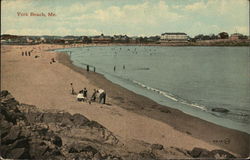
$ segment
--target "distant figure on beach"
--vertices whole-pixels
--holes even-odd
[[[87,72],[89,72],[89,65],[87,65]]]
[[[51,59],[51,60],[53,63],[56,62],[54,58]]]
[[[116,70],[116,66],[114,66],[114,73]]]
[[[125,65],[123,65],[123,70],[125,70]]]
[[[98,91],[99,95],[99,103],[105,104],[106,100],[106,94],[104,90],[103,89],[99,89]]]
[[[73,83],[70,83],[71,89],[71,94],[74,95],[76,94],[74,90]]]
[[[24,52],[22,50],[22,56],[24,56]]]
[[[31,52],[29,50],[28,55],[31,56]]]
[[[79,92],[77,95],[77,101],[84,101],[85,97],[84,97],[82,92]]]
[[[83,91],[83,95],[86,99],[87,97],[87,89],[85,87]]]
[[[25,51],[25,56],[27,56],[27,51]]]
[[[91,101],[95,102],[96,101],[97,91],[95,88],[94,91],[91,97]]]
[[[96,69],[94,66],[94,73]]]

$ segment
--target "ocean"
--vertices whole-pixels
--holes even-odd
[[[86,65],[95,66],[96,72],[103,74],[108,79],[114,83],[118,84],[134,92],[145,96],[163,105],[178,109],[188,114],[228,128],[239,130],[245,132],[250,133],[250,55],[248,47],[177,47],[155,46],[93,46],[87,47],[60,49],[56,51],[65,52],[69,54],[74,64],[86,69]],[[212,110],[215,108],[223,108],[229,112],[216,112]],[[91,72],[94,69],[90,67]]]

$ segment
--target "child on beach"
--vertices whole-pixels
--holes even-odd
[[[73,83],[70,83],[71,89],[71,93],[72,95],[76,95],[76,94],[73,87]]]

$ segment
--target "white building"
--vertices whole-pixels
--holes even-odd
[[[165,33],[161,34],[160,41],[161,42],[186,42],[188,41],[188,37],[186,33],[182,33],[176,32],[178,33]]]

